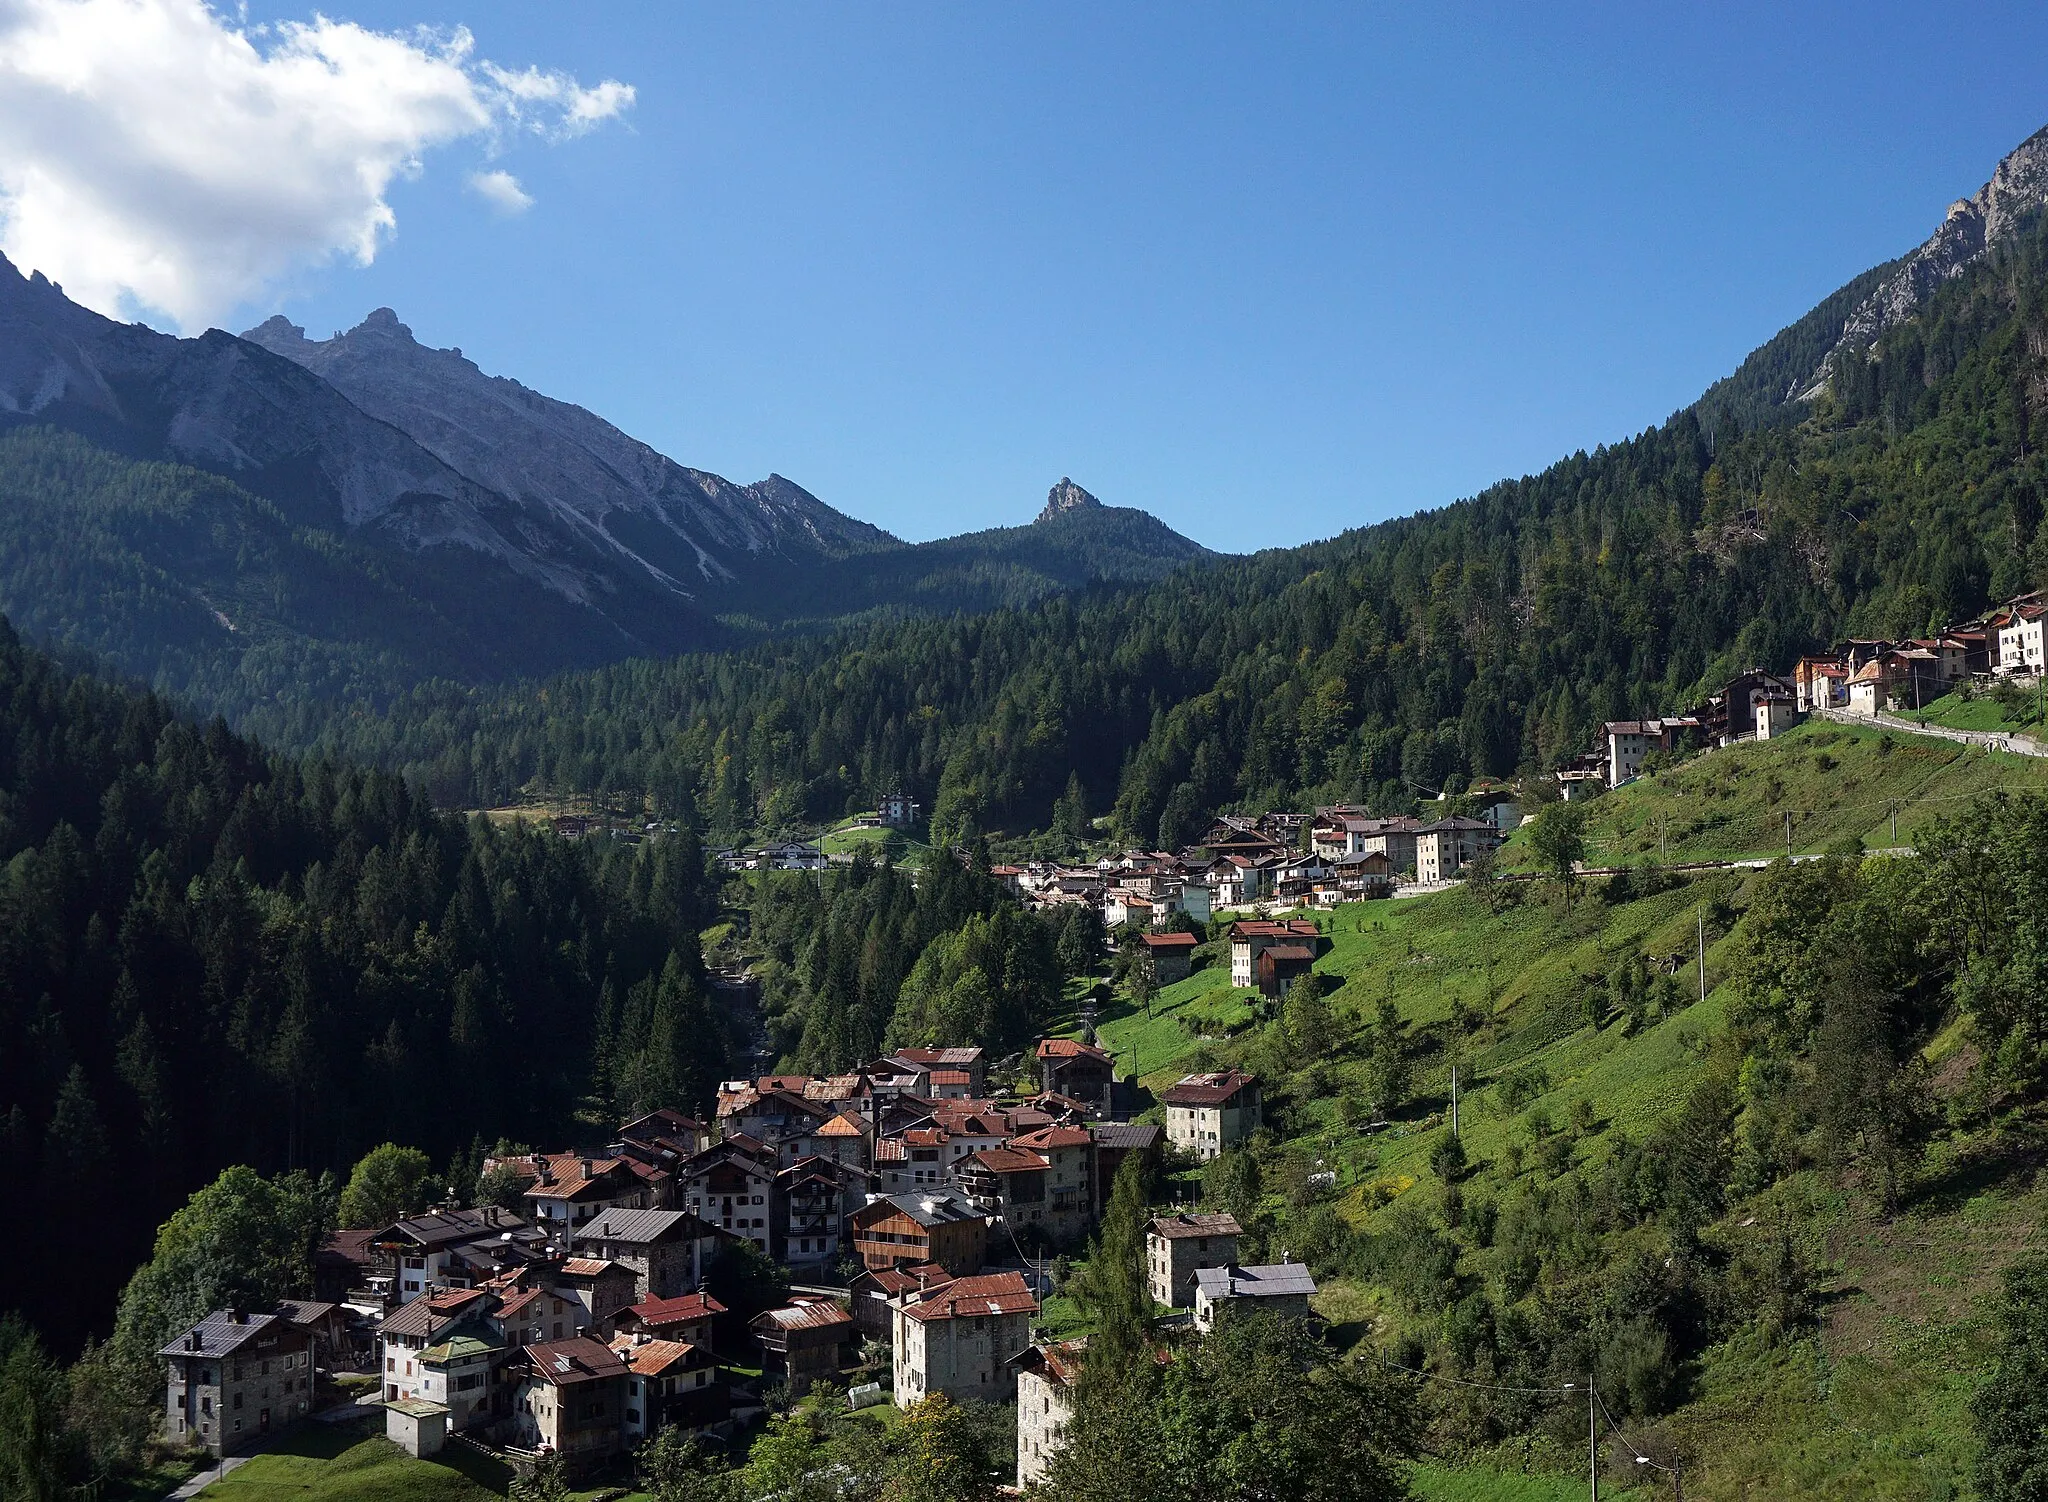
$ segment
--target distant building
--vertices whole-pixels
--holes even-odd
[[[759,1314],[749,1325],[764,1354],[763,1378],[785,1382],[792,1397],[803,1394],[819,1381],[831,1381],[847,1364],[849,1351],[858,1335],[848,1309],[833,1299],[815,1298]]]
[[[1167,1109],[1167,1135],[1169,1142],[1205,1161],[1248,1139],[1262,1122],[1262,1093],[1256,1076],[1234,1070],[1186,1076],[1159,1097]]]
[[[719,1231],[693,1212],[682,1210],[613,1210],[589,1222],[572,1238],[575,1247],[590,1257],[623,1265],[634,1273],[633,1301],[670,1298],[693,1292],[701,1286],[706,1265],[715,1257],[721,1237]]]
[[[902,829],[911,827],[918,821],[920,806],[906,794],[893,793],[883,797],[879,802],[877,810],[877,822],[887,829]]]
[[[1500,834],[1490,821],[1460,816],[1452,816],[1423,826],[1416,834],[1416,873],[1418,881],[1424,883],[1446,882],[1457,876],[1465,865],[1499,845]]]
[[[1257,984],[1255,959],[1263,949],[1276,945],[1294,945],[1308,948],[1313,959],[1328,943],[1313,921],[1303,919],[1280,921],[1240,921],[1232,924],[1230,930],[1232,986],[1247,990]]]
[[[1005,1402],[1014,1391],[1016,1372],[1011,1361],[1030,1345],[1030,1325],[1040,1306],[1021,1273],[1011,1271],[963,1278],[902,1298],[893,1318],[894,1394],[898,1407],[908,1407],[933,1393],[944,1392],[956,1399]]]
[[[628,1365],[616,1351],[588,1336],[525,1346],[516,1367],[512,1406],[513,1427],[522,1447],[553,1449],[574,1471],[583,1469],[619,1451],[624,1434]]]
[[[1042,1090],[1085,1102],[1105,1115],[1115,1114],[1115,1067],[1113,1057],[1101,1048],[1072,1039],[1046,1038],[1038,1043],[1037,1056],[1040,1065]]]
[[[867,1269],[876,1270],[909,1264],[936,1263],[957,1277],[978,1271],[985,1261],[989,1223],[987,1213],[962,1194],[950,1189],[882,1196],[855,1213],[850,1220],[854,1247]]]
[[[1073,1396],[1078,1377],[1083,1344],[1079,1342],[1051,1342],[1030,1346],[1013,1360],[1017,1371],[1017,1487],[1021,1492],[1043,1481],[1052,1458],[1061,1447],[1062,1432],[1073,1414]]]
[[[1152,1219],[1146,1233],[1148,1291],[1155,1302],[1168,1308],[1185,1309],[1194,1306],[1196,1273],[1203,1268],[1227,1267],[1236,1261],[1242,1228],[1232,1215],[1217,1213],[1181,1213]]]
[[[1140,939],[1150,960],[1156,985],[1165,986],[1186,978],[1191,970],[1193,954],[1198,942],[1196,935],[1189,933],[1146,934]]]
[[[1313,1313],[1309,1300],[1318,1289],[1306,1265],[1295,1263],[1246,1267],[1230,1266],[1199,1269],[1195,1275],[1195,1326],[1202,1331],[1213,1329],[1218,1318],[1233,1306],[1248,1305],[1287,1316],[1306,1317]]]

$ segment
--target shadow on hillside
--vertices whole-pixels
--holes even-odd
[[[1941,1170],[1917,1182],[1900,1202],[1900,1213],[1948,1214],[1958,1211],[1971,1198],[1986,1190],[2018,1180],[2030,1180],[2048,1161],[2048,1135],[2031,1125],[2018,1131],[2002,1134],[1997,1139],[1969,1146]]]

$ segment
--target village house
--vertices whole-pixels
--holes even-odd
[[[936,1263],[923,1263],[863,1271],[849,1285],[849,1311],[860,1339],[888,1342],[892,1339],[893,1302],[908,1294],[949,1281],[954,1276]]]
[[[1501,838],[1494,826],[1487,821],[1461,816],[1452,816],[1421,826],[1416,835],[1416,873],[1418,881],[1424,883],[1446,882],[1456,877],[1466,864],[1498,846]]]
[[[508,1335],[503,1302],[494,1292],[472,1289],[447,1289],[422,1294],[385,1318],[378,1327],[382,1391],[385,1402],[418,1401],[447,1404],[450,1361],[445,1354],[429,1363],[426,1352],[448,1346],[462,1336],[495,1348],[518,1343],[519,1334]],[[523,1308],[541,1311],[530,1319],[530,1329],[543,1330],[548,1322],[544,1311],[553,1304],[555,1328],[565,1336],[578,1333],[584,1313],[574,1302],[533,1289],[520,1302]]]
[[[775,1236],[776,1259],[793,1268],[829,1268],[838,1260],[842,1242],[842,1231],[851,1195],[862,1202],[868,1176],[862,1170],[848,1170],[826,1159],[810,1158],[796,1164],[778,1174],[776,1201],[781,1213]]]
[[[2039,674],[2048,658],[2044,656],[2044,620],[2048,620],[2048,605],[2038,602],[2018,603],[1998,613],[1992,622],[1997,634],[1997,665],[1995,671],[2002,675]]]
[[[469,1312],[483,1321],[474,1328],[498,1331],[509,1347],[574,1336],[588,1330],[588,1312],[581,1303],[557,1289],[531,1284],[489,1296],[497,1302],[477,1305]],[[401,1396],[420,1391],[412,1381],[417,1363],[408,1363],[403,1354],[405,1349],[420,1350],[446,1337],[450,1328],[461,1328],[460,1323],[420,1336],[400,1318],[406,1311],[400,1310],[379,1331],[385,1338],[385,1380],[388,1386],[397,1378],[402,1379]]]
[[[1045,1181],[1047,1200],[1044,1228],[1055,1244],[1066,1245],[1079,1240],[1094,1223],[1095,1191],[1095,1139],[1088,1131],[1077,1126],[1048,1126],[1011,1138],[1010,1147],[1037,1155],[1048,1163]]]
[[[492,1370],[505,1346],[490,1334],[465,1334],[450,1335],[419,1351],[416,1366],[419,1376],[413,1401],[435,1404],[445,1412],[447,1432],[457,1432],[490,1418]]]
[[[545,1235],[518,1217],[491,1205],[473,1209],[436,1211],[402,1220],[376,1235],[373,1243],[394,1262],[393,1297],[403,1302],[430,1288],[471,1281],[469,1262],[460,1255],[466,1250],[483,1242],[494,1255],[500,1247],[534,1249],[547,1239]]]
[[[978,1271],[985,1261],[989,1226],[987,1213],[956,1190],[941,1190],[883,1196],[857,1211],[850,1221],[854,1247],[866,1268],[874,1270],[907,1264],[937,1263],[956,1277]]]
[[[1255,961],[1258,954],[1267,947],[1284,944],[1308,947],[1313,958],[1326,942],[1313,921],[1302,919],[1279,921],[1244,920],[1233,923],[1230,930],[1232,986],[1247,990],[1257,984]]]
[[[916,824],[920,811],[918,803],[906,794],[898,792],[886,795],[879,801],[876,816],[877,821],[884,829],[908,829]]]
[[[1698,719],[1689,715],[1642,720],[1605,722],[1600,730],[1606,748],[1604,773],[1608,787],[1617,787],[1639,775],[1648,756],[1654,752],[1674,752],[1699,736],[1703,728]],[[1771,685],[1785,687],[1780,680],[1771,679]]]
[[[979,1150],[962,1160],[956,1169],[960,1191],[989,1213],[1003,1218],[1015,1231],[1037,1229],[1048,1235],[1049,1199],[1047,1187],[1048,1163],[1041,1155],[1018,1148],[1001,1146]]]
[[[598,1159],[566,1153],[532,1155],[534,1178],[522,1196],[533,1226],[565,1245],[570,1234],[603,1210],[647,1208],[650,1199],[647,1187],[626,1159]]]
[[[904,1071],[917,1075],[921,1084],[939,1071],[958,1071],[967,1074],[967,1096],[979,1098],[985,1088],[986,1062],[983,1048],[978,1047],[952,1047],[948,1048],[902,1048],[890,1056],[889,1062],[901,1066]],[[913,1086],[916,1093],[924,1093],[923,1089]]]
[[[801,1396],[816,1382],[834,1380],[848,1363],[850,1350],[858,1335],[847,1308],[830,1298],[809,1298],[758,1315],[749,1325],[764,1355],[763,1378],[785,1382],[791,1397]]]
[[[1254,985],[1267,999],[1278,999],[1295,980],[1311,973],[1315,956],[1314,950],[1305,944],[1275,944],[1259,950],[1254,963]]]
[[[1318,1289],[1307,1267],[1298,1262],[1248,1267],[1230,1266],[1198,1269],[1195,1275],[1194,1323],[1204,1333],[1214,1328],[1219,1316],[1232,1307],[1251,1306],[1286,1317],[1306,1318],[1314,1314],[1309,1301]]]
[[[168,1363],[164,1433],[175,1444],[194,1444],[217,1456],[237,1453],[308,1415],[315,1368],[314,1334],[277,1314],[219,1309],[189,1327],[159,1353]]]
[[[895,1403],[904,1408],[941,1391],[958,1400],[1005,1402],[1014,1392],[1016,1371],[1011,1361],[1030,1345],[1030,1326],[1040,1307],[1021,1273],[1013,1271],[960,1278],[931,1290],[905,1295],[894,1312],[892,1341]]]
[[[710,1145],[712,1134],[706,1124],[671,1109],[662,1108],[622,1124],[619,1133],[620,1142],[672,1155],[678,1160],[686,1159]]]
[[[1084,1349],[1084,1342],[1050,1342],[1030,1346],[1015,1359],[1017,1400],[1017,1488],[1024,1492],[1044,1480],[1053,1455],[1060,1449],[1062,1432],[1072,1416],[1075,1390]]]
[[[714,1324],[715,1316],[727,1312],[726,1306],[709,1294],[700,1292],[668,1298],[645,1299],[619,1312],[614,1322],[619,1333],[691,1345],[709,1352],[715,1351]]]
[[[753,1240],[764,1253],[772,1253],[773,1227],[776,1217],[777,1174],[784,1165],[776,1152],[750,1137],[728,1137],[677,1169],[677,1205],[731,1235]],[[654,1292],[682,1292],[688,1289],[676,1288]]]
[[[1142,935],[1141,941],[1151,966],[1153,979],[1158,986],[1166,986],[1186,978],[1191,972],[1193,954],[1199,940],[1193,933],[1163,933]]]
[[[640,1298],[639,1275],[635,1268],[624,1263],[600,1258],[571,1256],[560,1261],[546,1277],[548,1286],[565,1297],[576,1301],[585,1311],[585,1326],[609,1328],[612,1317]]]
[[[1171,1309],[1188,1309],[1194,1306],[1196,1272],[1203,1268],[1227,1267],[1236,1261],[1242,1229],[1236,1219],[1227,1213],[1182,1213],[1154,1218],[1147,1227],[1146,1249],[1148,1290],[1155,1303]]]
[[[730,1401],[709,1348],[671,1339],[652,1339],[627,1335],[615,1338],[610,1347],[628,1367],[622,1430],[628,1443],[636,1443],[669,1426],[695,1433],[725,1420],[730,1414]]]
[[[692,1292],[700,1287],[706,1266],[715,1257],[722,1235],[693,1211],[682,1210],[614,1210],[587,1224],[573,1239],[574,1246],[591,1258],[622,1265],[633,1273],[632,1302],[652,1298],[668,1298]]]
[[[526,1346],[517,1365],[511,1406],[517,1442],[529,1449],[548,1448],[564,1458],[572,1472],[578,1472],[619,1451],[623,1437],[626,1390],[630,1368],[616,1351],[592,1338],[577,1337]]]
[[[1040,1040],[1037,1048],[1042,1090],[1084,1101],[1104,1115],[1115,1115],[1115,1066],[1113,1057],[1101,1048],[1072,1039],[1048,1038]]]
[[[1235,1070],[1186,1076],[1159,1097],[1167,1110],[1167,1136],[1169,1143],[1206,1161],[1247,1140],[1262,1122],[1262,1099],[1259,1081],[1252,1075]]]

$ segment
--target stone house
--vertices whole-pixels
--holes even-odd
[[[574,1247],[586,1258],[617,1263],[632,1271],[635,1280],[629,1301],[675,1297],[700,1288],[706,1265],[715,1257],[722,1233],[689,1210],[614,1210],[588,1223],[573,1238]]]
[[[1155,1303],[1168,1308],[1185,1309],[1194,1307],[1198,1270],[1230,1266],[1236,1259],[1242,1228],[1232,1215],[1219,1213],[1181,1213],[1154,1218],[1147,1227],[1146,1260],[1148,1290]]]
[[[1165,986],[1186,978],[1191,970],[1193,954],[1198,942],[1195,934],[1185,933],[1143,935],[1141,941],[1149,958],[1155,984]]]
[[[1025,1491],[1044,1480],[1051,1458],[1061,1447],[1062,1431],[1071,1419],[1083,1345],[1079,1342],[1051,1342],[1030,1346],[1015,1359],[1017,1396],[1017,1489]]]
[[[1305,1318],[1313,1314],[1310,1299],[1318,1287],[1305,1264],[1285,1263],[1250,1267],[1228,1266],[1197,1270],[1193,1323],[1201,1331],[1213,1329],[1218,1318],[1228,1309],[1249,1305],[1284,1316]]]
[[[908,1407],[933,1393],[944,1392],[959,1400],[1006,1401],[1015,1389],[1016,1370],[1012,1360],[1030,1345],[1030,1324],[1040,1308],[1022,1273],[1011,1271],[958,1279],[900,1300],[893,1317],[894,1397],[898,1407]]]
[[[309,1413],[315,1367],[314,1333],[276,1314],[254,1314],[239,1310],[218,1310],[188,1328],[159,1353],[168,1363],[164,1434],[172,1443],[197,1445],[216,1455],[235,1454],[304,1417]]]
[[[579,1337],[524,1347],[511,1402],[513,1430],[523,1448],[552,1448],[576,1472],[619,1451],[623,1437],[628,1365],[615,1351],[593,1338]]]

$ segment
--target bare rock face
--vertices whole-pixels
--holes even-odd
[[[1991,178],[1976,194],[1951,204],[1941,226],[1894,270],[1852,313],[1833,348],[1796,395],[1804,401],[1825,391],[1833,370],[1846,351],[1863,348],[1888,329],[1912,317],[1940,285],[1960,275],[1974,261],[2012,235],[2025,220],[2048,204],[2048,127],[2030,137],[1999,163]]]
[[[1044,523],[1071,512],[1087,509],[1102,509],[1102,502],[1067,477],[1063,477],[1051,488],[1046,505],[1035,519],[1035,523]]]

